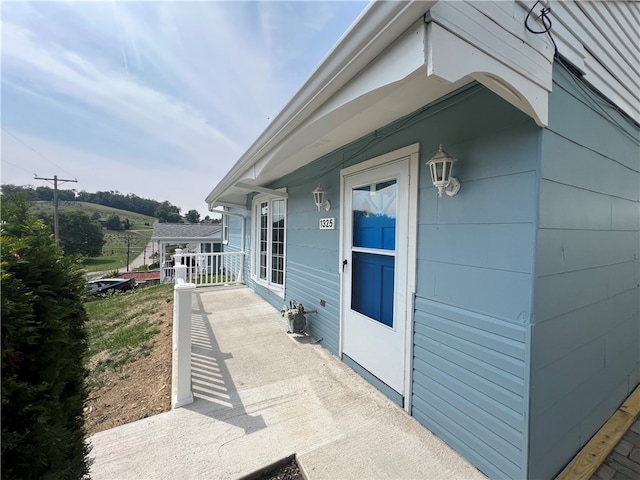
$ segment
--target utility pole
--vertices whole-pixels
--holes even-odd
[[[124,238],[126,238],[127,246],[127,262],[126,271],[129,272],[130,253],[130,249],[131,235],[128,235]]]
[[[53,199],[54,207],[54,232],[55,242],[58,247],[59,245],[59,234],[58,211],[58,183],[77,182],[77,179],[59,179],[55,174],[53,178],[46,178],[35,176],[34,175],[34,179],[44,180],[53,183],[54,187],[54,201]]]

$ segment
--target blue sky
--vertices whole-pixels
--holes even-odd
[[[77,178],[78,182],[61,186],[85,191],[116,190],[162,201],[167,200],[187,211],[194,208],[206,216],[205,196],[279,112],[365,7],[367,2],[210,2],[5,2],[0,3],[1,35],[1,183],[39,186],[48,184],[33,179],[34,174],[44,177]]]

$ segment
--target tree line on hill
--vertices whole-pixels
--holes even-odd
[[[78,201],[92,203],[154,217],[161,223],[177,223],[182,222],[181,209],[167,201],[161,202],[154,200],[140,197],[134,194],[123,194],[117,191],[100,191],[93,193],[84,191],[64,190],[58,189],[58,201]],[[0,186],[3,194],[23,193],[28,201],[53,201],[54,193],[53,188],[45,186],[34,187],[30,186],[20,186],[5,184]],[[194,210],[187,213],[193,218],[192,212],[199,213]]]

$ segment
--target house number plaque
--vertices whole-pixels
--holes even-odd
[[[321,230],[325,230],[329,229],[330,230],[335,229],[335,218],[321,218],[319,222],[319,227]]]

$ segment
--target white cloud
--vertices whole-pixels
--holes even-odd
[[[196,208],[203,213],[205,196],[274,117],[364,4],[315,2],[109,2],[33,3],[2,4],[2,125],[51,160],[77,175],[86,190],[117,190],[159,200],[166,199],[186,210]],[[28,171],[51,175],[52,166],[2,132],[2,183],[32,183]]]

